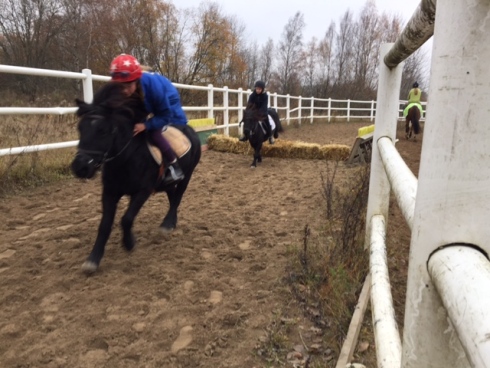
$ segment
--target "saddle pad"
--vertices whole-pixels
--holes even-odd
[[[167,126],[163,128],[162,134],[169,143],[172,149],[178,158],[180,158],[186,154],[191,148],[191,143],[189,139],[178,129],[171,126]],[[162,164],[162,156],[160,151],[157,147],[152,144],[148,142],[148,147],[153,157],[158,164]]]

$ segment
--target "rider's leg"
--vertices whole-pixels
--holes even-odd
[[[271,134],[269,140],[269,141],[272,145],[274,142],[274,138],[276,138],[278,137],[277,132],[277,127],[274,120],[271,115],[268,115],[268,121],[270,125],[271,130]]]
[[[270,144],[274,144],[274,139],[272,135],[272,131],[271,126],[268,120],[268,118],[266,118],[265,120],[264,118],[263,125],[266,132],[266,136],[268,137],[269,141]]]
[[[184,178],[184,174],[177,160],[176,156],[167,140],[163,137],[161,132],[159,129],[150,131],[150,136],[152,141],[160,150],[164,159],[168,164],[167,174],[163,180],[165,184],[170,184],[181,180]]]

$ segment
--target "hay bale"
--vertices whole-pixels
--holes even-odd
[[[303,159],[319,159],[337,161],[345,160],[349,157],[350,151],[350,146],[336,144],[322,145],[297,141],[292,141],[277,139],[275,145],[264,144],[262,151],[263,157],[273,157]],[[250,155],[254,152],[249,143],[240,142],[237,138],[228,137],[220,134],[215,134],[208,137],[208,148],[216,151]]]

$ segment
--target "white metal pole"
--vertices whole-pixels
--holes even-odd
[[[310,113],[310,124],[314,123],[313,122],[314,110],[314,98],[315,97],[311,96]]]
[[[298,96],[298,124],[301,125],[302,121],[301,122],[302,116],[302,95]]]
[[[427,271],[427,264],[430,254],[440,247],[449,244],[458,243],[475,244],[490,254],[490,227],[487,222],[490,217],[490,152],[488,148],[490,133],[488,126],[488,104],[490,100],[490,69],[487,64],[490,59],[489,35],[490,31],[490,0],[438,0],[434,32],[429,94],[430,104],[425,125],[411,243],[404,328],[403,368],[428,367],[470,367],[465,354]]]
[[[224,85],[223,98],[223,105],[224,109],[223,114],[223,123],[225,126],[224,132],[225,136],[229,136],[229,94],[228,87]]]
[[[350,99],[348,99],[347,102],[347,122],[350,122]]]
[[[85,77],[82,81],[83,93],[84,101],[87,103],[92,103],[93,99],[93,84],[92,73],[90,69],[83,69],[81,73],[85,75]]]
[[[244,89],[240,88],[238,90],[238,122],[241,122],[243,118],[243,90]],[[239,135],[242,136],[243,132],[243,125],[239,126]]]
[[[370,119],[371,123],[373,121],[374,117],[374,100],[372,100],[371,103]]]
[[[370,220],[373,215],[382,215],[386,220],[388,217],[388,213],[390,190],[390,183],[382,162],[377,142],[382,137],[388,137],[393,143],[396,136],[396,116],[399,91],[401,86],[401,79],[403,63],[390,70],[382,61],[384,57],[389,51],[393,44],[381,44],[380,51],[379,78],[377,96],[377,109],[373,142],[368,203],[367,214],[366,248],[369,243],[370,235]]]
[[[276,91],[273,95],[273,105],[274,109],[276,109],[277,111],[278,103],[278,95]]]
[[[331,120],[331,98],[328,98],[328,108],[327,112],[328,110],[327,116],[328,114],[328,122],[332,121]]]
[[[490,306],[490,262],[479,250],[463,245],[454,245],[439,250],[432,255],[428,264],[429,272],[436,288],[461,342],[472,367],[490,367],[490,320],[489,316]]]
[[[208,118],[214,118],[214,113],[213,109],[214,105],[213,86],[212,84],[208,84]]]
[[[290,123],[290,96],[291,95],[287,94],[286,105],[286,115],[287,125],[291,124]]]
[[[386,253],[386,226],[384,217],[380,215],[374,215],[371,220],[372,222],[372,227],[370,247],[370,265],[371,281],[372,285],[371,290],[371,296],[372,314],[376,346],[377,364],[378,368],[399,368],[401,364],[401,344],[400,335],[396,322],[391,291]]]

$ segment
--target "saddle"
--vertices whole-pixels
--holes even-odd
[[[178,158],[182,157],[189,151],[191,147],[191,143],[188,137],[182,132],[178,129],[170,125],[163,127],[162,134],[169,143],[172,149]],[[158,147],[155,146],[148,141],[147,144],[150,152],[155,161],[158,165],[162,165],[163,161],[161,153]]]

